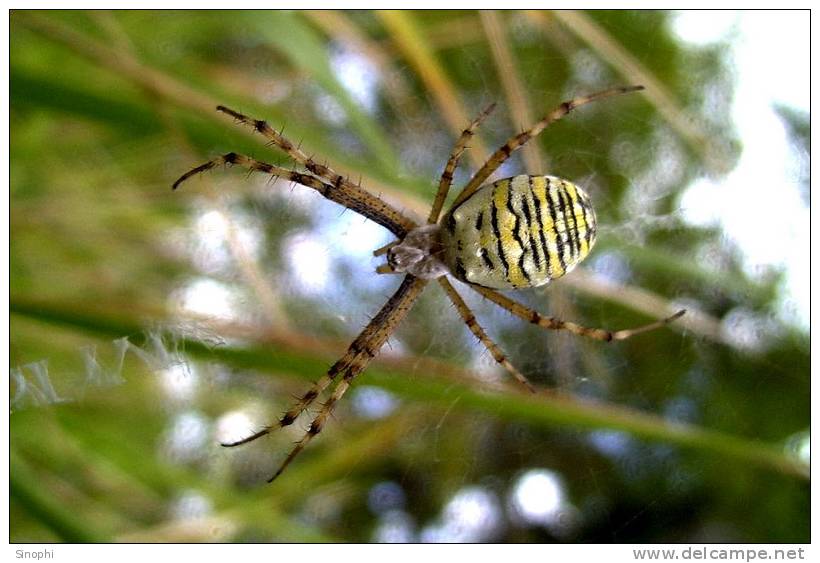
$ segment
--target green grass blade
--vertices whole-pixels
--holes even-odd
[[[457,398],[459,408],[544,427],[562,426],[589,429],[605,429],[623,431],[644,439],[663,442],[725,456],[738,462],[751,463],[786,474],[808,478],[808,468],[787,456],[775,446],[686,424],[674,423],[657,416],[613,405],[547,395],[532,396],[502,391],[488,393],[467,385],[439,378],[432,374],[389,372],[377,365],[368,370],[362,379],[406,398],[447,407]],[[312,380],[326,369],[329,358],[318,358],[306,351],[296,351],[275,345],[251,346],[244,348],[213,348],[193,339],[179,342],[189,354],[204,360],[221,362],[237,368],[290,373],[306,380]],[[47,322],[70,326],[108,338],[142,334],[140,327],[128,318],[120,318],[104,313],[39,303],[18,299],[11,302],[11,312]]]

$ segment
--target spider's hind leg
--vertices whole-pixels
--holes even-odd
[[[606,342],[624,340],[636,335],[661,328],[671,323],[684,315],[686,311],[682,309],[663,319],[637,327],[615,331],[599,328],[590,328],[571,322],[544,315],[513,300],[496,291],[476,285],[469,285],[472,289],[499,306],[522,319],[546,329],[555,330],[565,330],[577,335]]]
[[[536,393],[536,390],[526,377],[522,374],[509,362],[504,354],[478,323],[474,315],[460,295],[445,277],[437,279],[456,308],[466,325],[487,349],[496,361],[503,367],[523,386],[531,393]]]
[[[468,199],[483,183],[494,172],[510,157],[512,153],[524,146],[527,142],[538,135],[552,123],[562,118],[578,107],[598,100],[645,89],[642,85],[615,87],[589,95],[577,97],[562,103],[529,129],[511,137],[508,141],[493,153],[483,166],[478,170],[464,187],[452,204],[453,208]]]

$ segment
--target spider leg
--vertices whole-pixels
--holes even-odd
[[[351,344],[343,357],[334,364],[323,377],[302,396],[282,417],[276,427],[289,426],[341,373],[343,378],[337,385],[328,401],[313,421],[303,438],[299,441],[269,482],[277,478],[314,436],[320,433],[335,405],[345,392],[354,378],[361,373],[378,352],[398,325],[405,317],[426,285],[427,281],[407,274],[401,285],[386,303]],[[227,448],[247,443],[268,434],[275,426],[269,426],[252,435],[236,442],[221,444]]]
[[[453,176],[462,155],[466,148],[469,141],[473,136],[475,130],[493,110],[496,104],[492,103],[477,116],[461,134],[452,151],[441,177],[437,193],[428,218],[428,224],[433,224],[437,222],[448,192],[452,184]]]
[[[291,462],[321,430],[336,404],[349,387],[351,380],[361,373],[378,352],[398,325],[405,317],[428,281],[407,274],[398,289],[350,346],[345,356],[330,369],[326,378],[326,386],[341,373],[344,373],[328,401],[313,421],[304,436],[296,445],[276,472],[269,480],[270,482],[280,475]]]
[[[406,232],[415,227],[414,222],[405,217],[397,210],[389,206],[377,197],[351,182],[326,165],[317,162],[301,150],[300,146],[295,145],[281,134],[269,126],[266,121],[254,119],[232,109],[219,105],[216,110],[231,116],[240,122],[251,127],[287,154],[295,161],[306,168],[310,173],[324,180],[336,189],[346,191],[349,198],[367,203],[372,206],[377,206],[382,209],[382,213],[390,217],[394,223],[402,224]]]
[[[311,388],[295,401],[291,407],[284,413],[275,426],[267,426],[261,430],[243,439],[234,442],[220,443],[224,447],[235,447],[255,440],[270,433],[274,429],[288,426],[294,423],[300,414],[309,407],[336,378],[340,373],[348,371],[351,366],[359,364],[364,360],[365,365],[376,352],[368,342],[374,333],[367,326],[363,331],[349,347],[344,356],[332,365],[327,373],[314,384]]]
[[[349,387],[351,380],[363,370],[369,362],[371,358],[362,358],[360,363],[355,365],[351,365],[341,380],[334,389],[332,394],[319,413],[314,419],[308,429],[300,440],[296,444],[274,474],[268,481],[269,483],[278,478],[296,456],[302,451],[313,438],[321,432],[328,418],[331,414],[336,404],[342,397]]]
[[[347,373],[351,367],[362,364],[366,365],[373,356],[377,353],[378,349],[371,345],[369,341],[373,336],[374,332],[367,326],[348,348],[343,357],[333,364],[326,374],[314,384],[311,388],[295,401],[293,405],[284,413],[275,426],[267,426],[261,430],[243,439],[234,442],[220,443],[225,447],[235,447],[255,440],[269,433],[274,429],[288,426],[294,423],[300,414],[309,407],[336,378],[341,373]]]
[[[310,406],[313,402],[327,387],[333,380],[338,371],[334,373],[332,369],[318,381],[301,397],[297,400],[285,414],[281,417],[276,425],[266,426],[261,430],[245,438],[232,442],[224,442],[220,444],[224,447],[236,447],[253,441],[268,434],[275,429],[291,425],[302,412]]]
[[[658,321],[634,328],[614,331],[598,328],[590,328],[574,323],[543,315],[493,290],[475,285],[470,285],[471,288],[491,301],[515,315],[531,323],[547,329],[556,330],[566,330],[577,335],[603,341],[621,341],[641,333],[657,329],[667,325],[685,314],[686,310],[679,310],[674,314]]]
[[[546,127],[570,113],[573,109],[591,102],[617,95],[645,89],[642,85],[634,86],[616,87],[585,96],[575,98],[564,102],[545,116],[531,128],[512,137],[492,155],[482,167],[473,176],[452,204],[453,209],[472,195],[493,172],[499,168],[509,157],[515,151],[520,148],[531,139],[541,133]]]
[[[536,393],[536,390],[523,374],[522,374],[507,360],[504,354],[500,349],[490,338],[478,323],[474,315],[461,296],[445,277],[439,277],[438,281],[444,289],[448,296],[455,306],[466,325],[487,349],[496,361],[501,365],[521,384],[532,393]]]
[[[313,173],[328,180],[333,183],[337,174],[326,166],[318,164],[314,160],[301,150],[301,142],[296,145],[283,136],[284,127],[280,133],[270,127],[266,121],[252,118],[232,109],[219,105],[216,109],[220,112],[224,113],[232,117],[239,122],[250,127],[262,135],[270,141],[269,145],[275,145],[288,155],[298,163],[304,166]],[[315,166],[317,170],[311,170]],[[323,173],[316,171],[321,170]]]
[[[294,171],[257,160],[247,156],[231,152],[211,160],[194,168],[183,175],[172,185],[173,190],[190,178],[222,164],[232,164],[242,166],[251,171],[256,171],[280,177],[318,191],[323,197],[354,211],[386,228],[399,238],[403,238],[407,232],[416,226],[414,222],[407,218],[377,197],[364,190],[350,190],[345,185],[333,186],[312,175]]]
[[[381,347],[398,324],[407,314],[421,291],[426,286],[426,281],[408,275],[393,295],[350,345],[343,357],[333,364],[326,374],[292,405],[290,409],[280,418],[277,425],[271,425],[241,440],[220,444],[225,447],[235,447],[249,442],[268,434],[275,429],[291,425],[302,412],[309,407],[322,392],[343,372],[346,378],[351,372],[357,374],[361,372],[371,359],[375,357]]]

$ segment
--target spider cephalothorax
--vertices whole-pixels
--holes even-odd
[[[387,263],[392,273],[407,273],[422,279],[436,279],[451,272],[446,263],[442,261],[443,246],[440,237],[440,227],[436,224],[428,224],[414,229],[408,233],[404,239],[389,247],[387,251]]]
[[[516,176],[485,185],[485,181],[510,155],[551,124],[579,106],[607,97],[644,89],[640,86],[614,88],[564,102],[526,131],[512,137],[493,154],[462,189],[440,222],[440,217],[458,162],[475,130],[494,107],[488,107],[462,132],[445,166],[427,222],[421,226],[373,194],[352,183],[327,166],[318,163],[265,123],[219,105],[216,109],[253,128],[306,169],[307,173],[294,171],[231,152],[192,169],[173,183],[174,189],[190,177],[222,164],[231,164],[287,179],[318,191],[323,196],[376,222],[396,235],[396,241],[373,252],[376,256],[387,254],[387,263],[377,268],[379,273],[405,273],[400,286],[339,359],[277,422],[239,441],[222,444],[227,447],[238,446],[268,434],[273,429],[292,424],[335,380],[337,384],[308,429],[270,480],[274,480],[319,432],[353,380],[375,356],[406,315],[430,279],[438,282],[471,332],[479,339],[497,362],[531,393],[536,390],[512,364],[485,332],[447,276],[451,274],[479,294],[526,321],[547,329],[561,330],[602,341],[621,340],[665,325],[685,314],[682,310],[668,317],[637,328],[615,331],[587,327],[545,316],[494,290],[539,286],[565,274],[587,256],[596,238],[596,217],[586,194],[571,182],[550,176]]]

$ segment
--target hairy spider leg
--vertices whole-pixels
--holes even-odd
[[[335,189],[345,191],[352,200],[363,202],[367,202],[372,206],[379,207],[384,215],[389,216],[393,224],[402,225],[404,234],[416,226],[414,222],[369,192],[354,184],[328,166],[315,161],[289,140],[269,126],[266,121],[254,119],[224,106],[220,105],[217,110],[230,116],[258,132],[287,154],[295,161],[306,168],[309,172],[330,184]],[[400,237],[404,236],[396,234]]]
[[[430,211],[428,219],[428,224],[434,224],[438,221],[441,211],[452,183],[454,173],[458,166],[461,157],[467,147],[467,143],[471,140],[477,128],[495,108],[496,104],[492,103],[486,108],[471,122],[467,128],[463,130],[452,151],[440,179],[438,190]]]
[[[510,156],[513,152],[525,145],[528,141],[541,133],[546,127],[570,113],[573,109],[591,102],[626,93],[643,90],[644,86],[638,86],[615,87],[589,95],[574,98],[564,102],[549,113],[529,129],[512,137],[494,153],[487,161],[473,176],[453,202],[451,209],[454,209],[472,195],[494,171],[498,169]]]
[[[531,393],[536,393],[536,390],[526,377],[517,370],[507,359],[505,355],[478,323],[476,317],[460,295],[445,276],[437,279],[438,280],[465,323],[470,330],[486,348],[495,360],[498,363],[504,368],[521,384]]]
[[[553,330],[566,330],[577,335],[601,341],[620,341],[645,332],[652,331],[667,325],[685,314],[686,310],[680,310],[670,316],[655,322],[629,329],[614,331],[598,328],[588,328],[572,322],[565,321],[541,314],[491,289],[471,284],[469,287],[492,302],[522,319],[543,328]]]
[[[405,317],[426,285],[427,281],[407,274],[398,289],[350,346],[345,356],[350,359],[344,363],[344,367],[339,372],[327,375],[332,379],[342,372],[342,377],[334,389],[331,396],[314,419],[308,429],[269,481],[276,479],[292,461],[323,428],[334,407],[348,389],[353,379],[366,368],[369,363],[377,354],[397,326]]]
[[[311,175],[276,166],[247,156],[231,152],[200,165],[181,176],[173,185],[173,190],[190,178],[222,164],[229,164],[241,166],[251,171],[257,171],[286,179],[318,191],[322,196],[359,214],[385,227],[400,239],[416,226],[414,222],[377,197],[363,190],[351,190],[344,186],[333,186]]]

